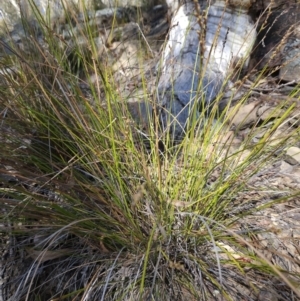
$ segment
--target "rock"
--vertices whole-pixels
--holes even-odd
[[[7,33],[5,32],[13,30],[14,26],[14,25],[18,23],[20,19],[20,13],[18,5],[16,0],[2,0],[1,2],[0,15],[0,34]]]
[[[5,34],[9,31],[12,31],[16,26],[21,24],[21,15],[29,19],[29,21],[35,19],[31,3],[32,2],[39,11],[41,15],[45,20],[50,22],[51,26],[58,22],[60,22],[64,19],[65,11],[68,11],[68,13],[83,11],[83,9],[94,9],[94,0],[85,0],[84,2],[80,0],[31,0],[19,0],[21,1],[13,0],[1,0],[0,17],[0,36]],[[81,4],[84,3],[85,7]]]
[[[182,140],[191,116],[198,118],[199,114],[198,110],[204,110],[208,111],[217,96],[228,81],[228,77],[233,71],[232,66],[247,66],[249,54],[255,42],[256,34],[253,21],[247,14],[247,7],[251,4],[251,0],[238,2],[244,4],[244,9],[239,7],[226,7],[225,1],[218,1],[207,8],[206,1],[201,2],[201,11],[208,9],[206,31],[201,30],[201,23],[195,15],[196,8],[194,3],[189,2],[181,6],[176,12],[172,18],[168,40],[162,55],[161,73],[158,85],[158,103],[161,108],[161,121],[163,129],[171,133],[174,140]],[[233,6],[238,1],[229,1]],[[201,40],[205,40],[205,45],[201,45]],[[203,52],[204,59],[203,61],[201,52]],[[168,5],[172,5],[169,0]]]
[[[299,55],[300,39],[300,27],[299,23],[300,19],[300,4],[294,4],[290,1],[286,1],[285,5],[281,4],[282,8],[273,10],[267,19],[262,17],[261,21],[263,28],[259,32],[257,39],[256,51],[253,55],[255,68],[260,69],[268,68],[272,70],[279,70],[279,79],[286,81],[291,81],[300,82],[300,59]]]
[[[251,102],[248,104],[242,105],[237,109],[234,107],[230,109],[228,116],[228,120],[230,120],[230,124],[236,128],[243,129],[252,125],[256,122],[258,121],[257,110],[261,102],[259,100]]]
[[[280,171],[283,173],[291,173],[292,169],[293,171],[293,166],[290,164],[284,161],[282,161],[280,167]]]
[[[71,59],[73,56],[73,49],[76,55],[78,46],[88,54],[89,45],[87,45],[88,41],[87,36],[87,29],[85,16],[88,18],[87,22],[93,30],[93,39],[98,51],[98,57],[101,57],[104,49],[116,35],[116,30],[120,31],[119,35],[123,37],[124,31],[124,24],[130,22],[131,18],[136,22],[137,18],[137,13],[136,8],[129,9],[121,7],[117,8],[106,8],[99,10],[87,10],[85,15],[80,11],[81,7],[75,6],[82,0],[70,0],[69,5],[75,10],[67,9],[68,13],[73,13],[71,22],[64,20],[65,17],[61,2],[55,1],[51,7],[53,15],[56,19],[51,19],[50,26],[60,38],[57,39],[58,43]],[[0,29],[0,57],[15,54],[12,50],[15,46],[20,49],[28,53],[32,51],[31,47],[32,43],[28,41],[28,30],[24,30],[20,17],[21,14],[19,8],[14,11],[19,19],[15,23],[12,30],[1,38],[1,26]],[[40,45],[46,47],[41,28],[35,20],[31,11],[27,13],[28,17],[30,36],[34,31],[35,38]],[[29,11],[29,3],[25,3],[22,7],[23,11]],[[105,29],[111,26],[114,23],[115,29],[112,33]],[[92,0],[88,0],[87,4],[92,3]],[[45,12],[42,6],[40,11]],[[129,33],[132,38],[132,29]],[[123,25],[118,28],[119,24]],[[78,61],[75,57],[74,61]],[[46,17],[47,13],[43,16]],[[57,6],[54,5],[56,2]]]
[[[278,295],[275,290],[266,289],[262,288],[259,292],[259,294],[257,300],[258,301],[278,301]]]
[[[286,152],[287,159],[286,157],[285,161],[293,165],[298,164],[300,163],[300,148],[296,147],[289,147]]]
[[[299,83],[300,81],[300,58],[299,54],[300,42],[300,35],[296,37],[296,35],[294,35],[290,38],[289,38],[287,42],[283,48],[282,53],[283,54],[282,67],[280,68],[279,77],[280,79],[288,82],[292,82]],[[297,28],[297,32],[298,30],[300,34],[300,27],[298,24]]]
[[[102,3],[108,7],[117,7],[134,6],[139,7],[144,6],[146,5],[150,7],[159,4],[164,4],[165,1],[161,0],[101,0]]]
[[[169,15],[170,15],[176,11],[179,7],[180,5],[180,1],[178,0],[166,0],[167,5],[169,9]]]
[[[249,98],[248,103],[244,104],[239,104],[238,106],[230,108],[227,114],[227,119],[234,128],[243,129],[259,123],[264,122],[265,126],[269,122],[276,118],[280,119],[285,112],[287,108],[282,108],[278,102],[270,100],[266,97],[260,97],[258,98]],[[282,96],[282,103],[288,102]]]

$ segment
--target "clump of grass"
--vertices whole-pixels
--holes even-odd
[[[248,190],[248,180],[281,153],[286,144],[295,138],[296,130],[276,141],[273,134],[289,116],[291,108],[271,125],[262,138],[254,146],[251,141],[255,134],[255,128],[239,149],[230,152],[233,136],[224,142],[223,136],[228,126],[228,117],[215,121],[214,108],[196,136],[192,130],[179,145],[162,153],[159,149],[159,135],[155,126],[150,128],[150,142],[146,151],[143,141],[138,139],[126,108],[126,100],[119,96],[110,70],[102,64],[97,55],[93,37],[87,26],[85,35],[90,44],[88,57],[81,47],[75,48],[88,81],[91,68],[99,79],[97,86],[90,85],[90,97],[86,96],[78,86],[78,76],[73,74],[64,48],[58,47],[58,38],[37,15],[47,46],[43,47],[37,40],[28,34],[28,52],[13,48],[15,55],[1,62],[4,71],[14,70],[4,75],[0,93],[2,151],[0,155],[1,173],[0,192],[3,222],[6,226],[11,254],[5,254],[11,275],[6,288],[14,300],[246,300],[258,297],[260,290],[257,281],[272,278],[285,284],[284,290],[297,290],[286,274],[267,260],[247,241],[252,229],[240,233],[234,230],[240,219],[256,210],[249,200],[239,199],[239,194]],[[266,283],[266,290],[273,286]],[[241,210],[236,207],[237,199]],[[246,150],[247,156],[241,159]],[[191,129],[197,129],[192,123]],[[286,201],[287,197],[277,201]]]

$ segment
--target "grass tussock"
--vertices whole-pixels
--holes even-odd
[[[37,14],[37,18],[44,38],[44,45],[30,30],[30,26],[23,21],[28,33],[24,50],[10,45],[13,54],[1,59],[0,111],[1,115],[0,192],[2,223],[6,226],[2,236],[8,239],[8,253],[4,254],[10,277],[5,289],[11,292],[12,300],[245,300],[258,298],[263,281],[268,291],[268,279],[273,279],[273,283],[281,283],[283,291],[297,291],[295,284],[286,272],[271,263],[247,238],[254,236],[252,229],[237,230],[240,219],[259,210],[251,199],[240,197],[253,189],[248,181],[282,154],[286,145],[297,140],[297,129],[291,129],[285,137],[276,137],[277,130],[290,118],[293,107],[286,103],[284,114],[275,119],[276,112],[260,125],[267,128],[255,144],[253,140],[258,134],[254,126],[241,146],[234,148],[234,135],[227,135],[230,125],[229,106],[216,122],[214,111],[201,119],[203,124],[191,124],[189,133],[179,145],[160,151],[158,128],[153,125],[149,130],[150,141],[145,146],[127,110],[126,99],[121,97],[111,71],[99,57],[90,25],[82,29],[89,46],[86,50],[79,45],[72,50],[80,64],[80,72],[90,90],[87,95],[80,87],[81,82],[69,59],[68,47],[62,47],[63,42]],[[285,196],[275,201],[265,202],[264,207],[290,199]],[[97,78],[96,84],[90,79],[91,69]],[[236,110],[244,103],[245,99],[237,103]]]

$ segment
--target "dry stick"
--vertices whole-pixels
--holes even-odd
[[[255,83],[256,82],[253,82],[248,79],[247,78],[246,83],[243,84],[243,87],[250,89],[254,91],[263,92],[273,92],[280,89],[280,88],[291,85],[296,83],[296,81],[295,80],[285,83],[275,86],[277,87],[267,88],[262,88],[254,87]]]
[[[146,44],[150,51],[153,58],[155,57],[154,53],[149,44],[140,27],[138,23],[133,23],[136,25],[140,32]]]

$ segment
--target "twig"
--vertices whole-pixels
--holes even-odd
[[[154,54],[154,53],[149,44],[140,27],[138,23],[133,23],[136,25],[140,32],[143,38],[151,53],[152,57],[156,56]]]

